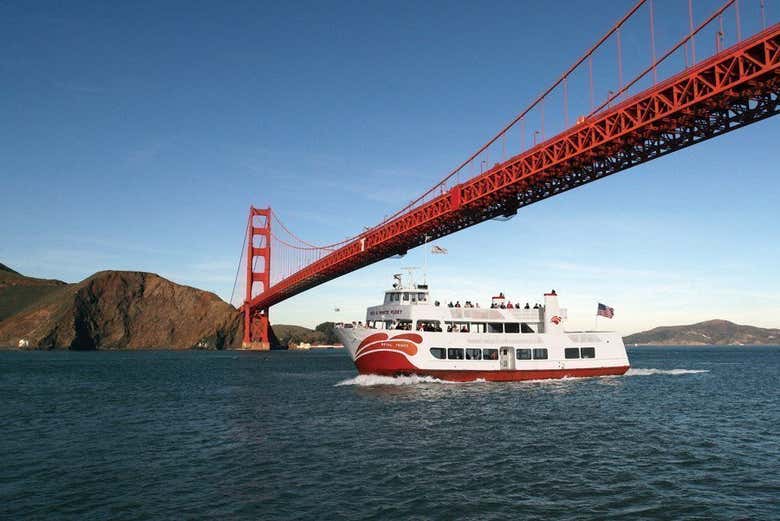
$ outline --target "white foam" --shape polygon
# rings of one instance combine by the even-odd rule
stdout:
[[[355,377],[337,383],[336,386],[345,386],[352,385],[366,387],[385,385],[401,386],[406,385],[431,384],[455,384],[460,382],[447,381],[428,376],[408,375],[410,376],[397,376],[393,377],[368,374],[362,374]],[[484,382],[484,380],[480,379],[473,382]]]
[[[689,374],[706,373],[710,370],[677,369],[671,369],[667,370],[651,368],[630,368],[625,374],[625,376],[659,375],[680,375]]]

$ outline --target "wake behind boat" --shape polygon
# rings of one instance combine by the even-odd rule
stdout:
[[[544,295],[543,303],[534,306],[513,304],[502,293],[492,299],[490,308],[482,308],[470,302],[445,305],[431,301],[427,284],[403,283],[401,276],[396,275],[396,282],[391,290],[386,291],[383,304],[368,308],[365,323],[336,325],[336,334],[347,349],[361,374],[430,376],[450,381],[504,381],[621,375],[629,369],[629,363],[622,337],[614,332],[588,331],[564,331],[567,311],[559,307],[558,296],[554,290]]]

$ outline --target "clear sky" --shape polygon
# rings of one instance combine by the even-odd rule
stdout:
[[[630,7],[631,2],[601,0],[592,2],[192,2],[3,2],[0,12],[0,261],[28,275],[77,281],[101,269],[145,270],[230,297],[249,205],[271,206],[298,235],[311,242],[333,242],[378,222],[446,174],[534,98]],[[523,209],[511,222],[488,222],[438,241],[450,254],[430,258],[429,283],[440,300],[482,300],[499,290],[521,302],[537,300],[553,286],[568,309],[572,327],[591,327],[598,300],[616,308],[616,319],[600,323],[626,334],[651,327],[719,318],[780,328],[780,281],[778,227],[780,118],[776,117]],[[273,308],[271,321],[312,326],[325,319],[363,319],[365,307],[376,303],[400,267],[423,263],[419,248],[400,260],[388,260],[319,287]],[[686,20],[687,1],[656,0],[659,49]],[[625,33],[627,70],[646,66],[647,32]],[[758,0],[742,3],[746,34],[757,28]],[[696,0],[698,18],[719,2]],[[768,19],[777,22],[780,4],[769,1]],[[714,40],[708,32],[697,45],[711,51]],[[597,82],[611,72],[597,65]]]

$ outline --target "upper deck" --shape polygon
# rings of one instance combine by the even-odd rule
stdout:
[[[396,329],[438,331],[489,332],[528,333],[545,333],[545,317],[553,301],[555,320],[554,326],[558,326],[566,317],[566,310],[557,308],[557,295],[553,292],[545,296],[545,304],[513,303],[502,294],[492,298],[490,306],[480,307],[479,303],[468,301],[444,304],[431,298],[427,284],[403,284],[400,275],[395,275],[396,282],[391,290],[385,291],[384,303],[367,308],[366,323],[369,327],[380,329]]]

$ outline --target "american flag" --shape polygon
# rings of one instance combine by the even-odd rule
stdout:
[[[614,317],[614,309],[601,303],[598,303],[597,316],[603,316],[610,319]]]

